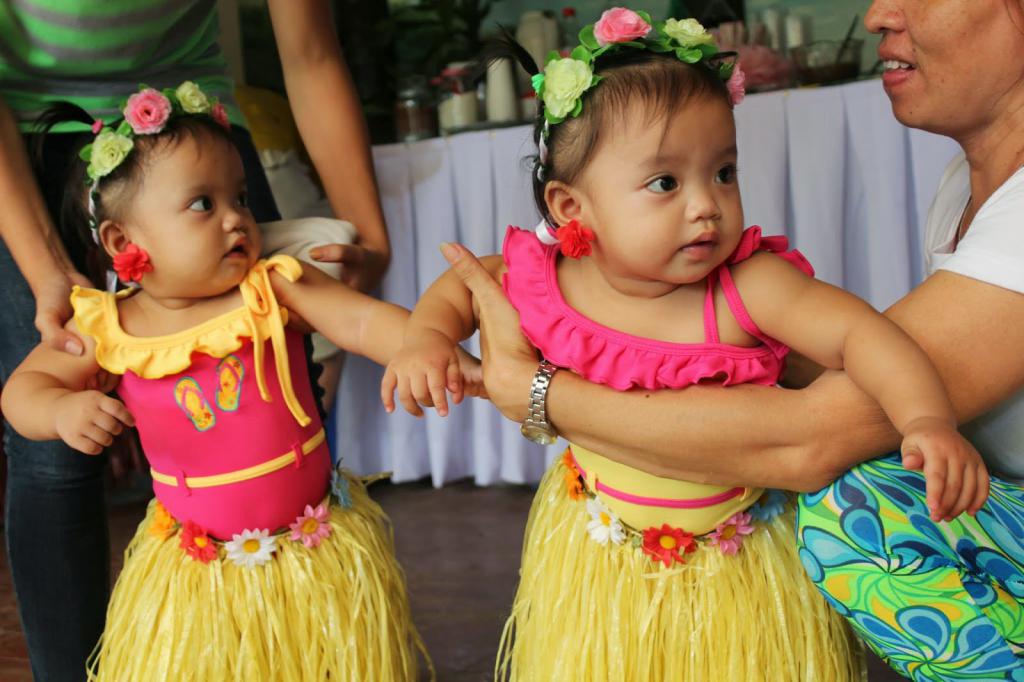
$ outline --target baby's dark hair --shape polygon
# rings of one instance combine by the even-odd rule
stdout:
[[[133,136],[133,148],[126,158],[109,174],[100,179],[96,187],[94,220],[97,227],[106,219],[120,220],[143,178],[147,162],[155,151],[175,146],[185,138],[199,139],[206,136],[234,145],[230,132],[208,115],[177,114],[170,117],[160,133]],[[101,286],[111,265],[109,256],[94,239],[88,205],[91,182],[86,174],[87,162],[81,159],[78,152],[95,137],[87,132],[77,135],[81,139],[69,147],[76,151],[66,160],[65,185],[57,228],[72,257],[74,264],[96,284]],[[43,164],[43,146],[46,135],[59,125],[75,122],[92,126],[94,118],[78,105],[67,102],[58,102],[47,108],[35,121],[33,132],[37,133],[32,158],[37,167]],[[84,254],[84,258],[77,258],[76,254]]]
[[[726,83],[719,75],[717,60],[692,64],[680,61],[673,52],[663,53],[639,49],[622,49],[607,52],[599,56],[593,64],[594,73],[602,78],[600,83],[584,94],[582,111],[576,118],[568,117],[561,123],[549,126],[547,162],[542,166],[539,156],[531,157],[534,199],[539,211],[551,225],[556,224],[543,196],[546,183],[555,180],[569,184],[577,180],[593,150],[600,144],[602,130],[618,117],[624,117],[631,103],[642,101],[648,105],[647,115],[650,123],[666,118],[693,100],[705,97],[720,98],[731,109],[733,105]],[[488,62],[501,58],[510,58],[521,65],[531,76],[539,72],[538,66],[526,51],[507,32],[485,51],[483,60]],[[534,141],[539,144],[544,128],[543,102],[538,99],[538,115],[535,122]],[[733,53],[724,53],[723,58]]]

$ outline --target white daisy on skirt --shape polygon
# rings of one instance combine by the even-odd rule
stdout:
[[[276,547],[276,538],[270,535],[268,529],[258,530],[247,530],[239,534],[234,534],[231,541],[225,543],[225,549],[227,553],[227,558],[237,565],[249,568],[265,564],[271,560]]]
[[[592,539],[602,545],[606,545],[611,541],[614,545],[622,544],[627,536],[619,519],[597,498],[593,497],[586,500],[587,510],[591,517],[591,521],[587,524],[587,529]]]

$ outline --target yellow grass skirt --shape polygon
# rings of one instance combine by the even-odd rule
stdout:
[[[352,507],[343,509],[332,500],[329,519],[331,533],[318,547],[308,548],[279,534],[276,553],[270,562],[249,569],[233,564],[220,549],[220,558],[205,564],[190,558],[179,546],[179,532],[160,540],[147,532],[156,510],[153,503],[126,551],[124,568],[112,592],[104,634],[89,663],[89,680],[201,682],[243,681],[412,681],[417,679],[417,650],[422,653],[433,676],[433,670],[411,618],[403,573],[395,558],[390,522],[359,480],[349,476]]]
[[[545,475],[531,508],[524,544],[520,583],[502,639],[496,666],[497,680],[551,682],[568,680],[594,682],[747,682],[760,680],[842,682],[867,679],[860,645],[841,617],[830,608],[805,574],[797,554],[792,505],[769,522],[759,522],[736,555],[726,556],[715,547],[704,545],[685,557],[687,563],[666,568],[629,543],[601,545],[590,537],[586,528],[590,520],[585,501],[570,499],[565,486],[565,468],[560,460]]]

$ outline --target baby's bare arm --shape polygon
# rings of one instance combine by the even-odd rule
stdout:
[[[9,378],[0,397],[0,409],[15,430],[24,437],[33,440],[49,440],[62,439],[72,447],[88,454],[99,454],[125,426],[135,425],[131,415],[120,401],[91,388],[100,371],[95,356],[95,343],[90,337],[80,334],[73,320],[66,325],[67,330],[83,339],[86,351],[80,356],[69,355],[42,343],[30,353]]]
[[[421,298],[414,309],[405,332],[402,348],[387,368],[381,384],[381,399],[389,413],[394,410],[394,392],[398,390],[399,400],[409,413],[422,417],[422,406],[434,406],[442,417],[448,413],[447,392],[452,393],[455,404],[462,401],[464,386],[458,353],[459,342],[472,336],[478,325],[471,293],[453,271],[449,270],[434,282]],[[504,266],[499,255],[480,259],[492,276],[498,276]]]

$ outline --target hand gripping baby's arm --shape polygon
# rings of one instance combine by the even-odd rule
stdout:
[[[101,373],[95,358],[95,343],[90,337],[80,334],[72,319],[65,327],[85,341],[86,347],[83,355],[77,356],[55,350],[44,343],[37,346],[16,369],[5,385],[0,400],[0,407],[13,428],[24,437],[33,440],[47,440],[62,439],[73,448],[87,454],[97,455],[126,427],[134,426],[134,419],[121,401],[106,395],[103,390],[96,390],[96,381]]]
[[[418,302],[407,326],[401,351],[388,366],[382,381],[381,393],[382,401],[389,412],[394,411],[394,390],[398,389],[400,402],[412,415],[423,416],[421,406],[434,406],[442,417],[448,414],[447,392],[452,393],[453,402],[457,404],[462,400],[466,390],[467,366],[474,362],[459,346],[459,342],[472,336],[478,327],[471,294],[455,273],[450,269],[430,286]],[[496,277],[504,266],[500,255],[480,259],[484,266]]]
[[[808,277],[775,255],[760,254],[734,268],[735,281],[753,319],[764,332],[829,369],[843,369],[860,388],[877,401],[904,438],[902,447],[905,463],[912,468],[923,468],[927,483],[927,502],[935,520],[954,517],[963,511],[976,512],[988,495],[988,474],[978,453],[956,430],[956,418],[940,376],[926,353],[898,326],[852,294]]]

